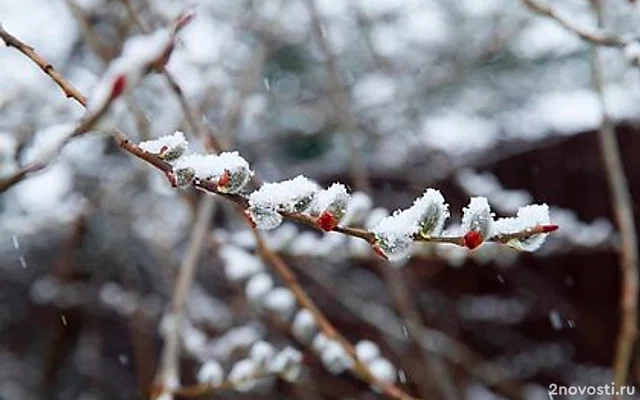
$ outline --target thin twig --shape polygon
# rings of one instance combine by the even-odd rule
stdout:
[[[166,66],[162,66],[160,70],[179,103],[189,127],[202,142],[208,150],[217,153],[222,152],[222,147],[216,137],[206,124],[202,120],[198,118],[195,110],[190,106],[185,97],[182,89],[173,75],[168,70]],[[150,29],[145,25],[133,6],[129,0],[120,0],[125,6],[130,17],[133,21],[144,34],[149,33]]]
[[[266,262],[274,267],[286,285],[293,293],[302,308],[308,309],[312,313],[317,324],[323,332],[328,338],[338,340],[350,355],[354,361],[354,370],[355,375],[372,385],[381,387],[384,393],[391,398],[409,400],[414,398],[395,385],[381,381],[371,372],[367,366],[358,360],[355,356],[355,350],[353,346],[331,323],[313,301],[306,293],[299,283],[293,272],[279,255],[268,248],[261,235],[256,229],[252,229],[256,240],[257,248],[260,254]]]
[[[162,390],[155,395],[159,396],[166,391],[176,389],[171,386],[179,376],[180,332],[185,319],[184,312],[188,297],[195,274],[198,259],[204,246],[206,236],[208,232],[215,205],[214,198],[210,196],[203,196],[199,203],[197,212],[194,217],[194,223],[190,235],[188,249],[180,267],[179,273],[173,293],[170,312],[172,319],[172,324],[165,338],[160,367],[155,379]]]
[[[367,171],[363,163],[361,155],[356,145],[355,136],[358,130],[358,123],[350,110],[349,97],[342,80],[336,58],[334,54],[323,30],[322,23],[318,14],[314,0],[306,0],[306,4],[311,16],[314,35],[320,47],[326,58],[325,62],[329,84],[329,96],[338,119],[338,123],[347,144],[349,152],[349,162],[350,172],[354,187],[358,190],[365,192],[369,192],[369,181]]]
[[[124,133],[116,131],[113,136],[120,147],[131,154],[151,164],[168,175],[172,173],[172,166],[157,156],[147,152],[134,143],[130,141]],[[532,236],[549,232],[550,225],[540,225],[517,233],[495,236],[485,240],[489,242],[506,243],[515,239],[524,240]],[[211,193],[217,194],[231,201],[245,209],[249,206],[246,196],[222,193],[217,190],[216,182],[197,180],[192,183],[195,187]],[[361,238],[372,245],[377,243],[377,237],[373,232],[358,228],[337,226],[332,230],[350,236]],[[415,235],[414,240],[419,242],[440,243],[447,243],[464,246],[464,238],[460,236],[427,236]],[[285,219],[309,226],[317,230],[321,230],[313,216],[307,214],[280,212]],[[61,76],[61,75],[57,74],[55,78],[50,75],[62,88],[81,104],[86,106],[86,98],[76,90]],[[0,28],[0,35],[3,39],[7,36],[21,44],[18,49],[39,65],[51,65],[34,51],[26,52],[19,49],[23,48],[32,49],[28,46],[7,33]],[[95,121],[85,121],[84,125],[90,127]],[[53,71],[53,66],[49,69],[42,69],[46,71]],[[100,110],[95,114],[101,114]]]
[[[525,5],[538,14],[552,19],[556,21],[569,31],[573,32],[583,39],[596,45],[612,47],[622,47],[627,43],[624,39],[618,36],[603,31],[600,26],[595,30],[591,30],[578,26],[569,19],[561,15],[548,4],[544,4],[538,0],[523,0]]]
[[[81,105],[86,106],[87,101],[86,97],[73,86],[59,73],[55,69],[55,68],[37,53],[34,48],[26,44],[10,34],[0,25],[0,37],[8,47],[12,47],[24,54],[41,68],[43,72],[49,76],[63,91],[66,97],[76,99]]]
[[[29,174],[43,169],[45,165],[37,163],[35,164],[31,164],[21,168],[9,176],[0,180],[0,193],[1,193],[22,180]]]
[[[503,393],[509,398],[518,399],[522,398],[522,383],[504,376],[498,370],[490,375],[477,367],[485,362],[483,357],[465,344],[439,330],[422,325],[415,328],[414,334],[422,350],[433,354],[463,368],[476,379],[490,386],[494,386],[497,391]],[[406,345],[408,339],[401,328],[403,324],[394,312],[380,303],[362,299],[346,281],[332,279],[325,275],[326,271],[320,268],[301,268],[302,272],[327,291],[339,294],[333,298],[345,309],[358,319],[377,329],[388,338],[387,342],[393,346]]]
[[[424,331],[424,325],[409,293],[408,287],[398,269],[382,266],[381,270],[383,271],[384,279],[398,311],[404,321],[414,351],[416,351],[426,365],[422,368],[416,370],[417,375],[416,383],[423,398],[428,398],[430,392],[437,388],[442,399],[451,400],[459,399],[460,395],[457,389],[454,381],[444,361],[437,355],[430,353],[421,347],[419,340],[420,332]]]
[[[611,200],[614,207],[614,213],[621,236],[620,258],[621,280],[620,305],[620,323],[616,353],[613,366],[615,386],[619,387],[626,384],[634,344],[637,336],[638,286],[638,255],[636,230],[633,211],[633,203],[624,171],[614,126],[607,112],[604,97],[604,85],[603,66],[597,46],[593,46],[591,60],[594,85],[599,95],[602,111],[602,122],[598,134],[599,144],[607,178],[611,192]],[[596,11],[599,26],[603,25],[603,12],[601,3],[597,0],[593,0],[593,4]]]

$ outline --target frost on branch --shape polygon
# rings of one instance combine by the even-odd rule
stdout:
[[[528,231],[538,226],[547,227],[548,231],[554,230],[558,226],[550,225],[549,208],[545,203],[540,205],[530,205],[519,208],[516,217],[505,218],[501,218],[494,222],[492,232],[492,236],[511,235],[519,232]],[[507,245],[521,251],[533,252],[539,248],[544,242],[549,233],[535,234],[526,238],[514,238],[508,241]]]
[[[278,212],[295,213],[305,212],[310,206],[319,188],[317,184],[300,175],[292,179],[280,182],[272,183],[267,183],[249,195],[249,207],[248,212],[257,228],[265,230],[275,229],[282,221],[282,217]]]
[[[493,221],[493,216],[488,201],[485,197],[472,197],[467,207],[463,208],[462,226],[464,230],[464,245],[470,249],[475,249],[485,240],[490,237]]]
[[[249,180],[252,175],[248,162],[236,152],[225,152],[218,155],[210,154],[205,155],[197,154],[187,155],[177,160],[174,167],[174,173],[178,186],[184,186],[179,184],[178,178],[181,176],[191,176],[200,180],[207,181],[211,181],[216,183],[216,190],[222,193],[237,193],[242,190]]]
[[[156,155],[167,162],[171,162],[176,160],[184,154],[187,150],[188,144],[183,132],[177,131],[170,135],[166,135],[156,139],[144,141],[139,143],[139,147],[148,152]]]
[[[441,233],[445,220],[449,215],[448,206],[440,192],[434,189],[427,189],[423,196],[417,199],[409,209],[396,211],[392,215],[381,220],[373,229],[377,242],[376,250],[391,261],[400,260],[408,255],[415,235],[419,234],[424,237],[436,236]]]

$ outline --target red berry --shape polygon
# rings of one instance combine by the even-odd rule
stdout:
[[[224,172],[222,175],[219,179],[217,183],[218,188],[223,188],[228,186],[231,181],[231,174],[228,169],[227,171],[226,168]]]
[[[244,213],[247,222],[248,222],[252,229],[256,229],[257,226],[251,215],[251,213],[247,210],[245,210]]]
[[[382,249],[378,244],[374,244],[372,247],[374,253],[385,260],[389,260],[387,256]]]
[[[325,231],[331,231],[338,225],[338,221],[330,211],[325,211],[317,218],[316,223],[319,227]]]
[[[559,228],[559,226],[554,224],[550,224],[546,225],[542,225],[541,228],[540,228],[543,233],[547,233],[555,231]]]
[[[116,79],[113,84],[111,94],[111,98],[114,99],[119,96],[123,93],[126,87],[127,82],[126,81],[126,77],[125,75],[121,75],[116,78]]]
[[[464,245],[468,248],[472,250],[476,248],[481,245],[483,241],[483,237],[482,236],[479,232],[475,231],[470,231],[465,234],[463,238],[464,240]]]

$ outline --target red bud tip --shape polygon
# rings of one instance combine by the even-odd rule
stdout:
[[[558,225],[553,224],[549,224],[547,225],[542,225],[540,228],[543,233],[547,233],[556,231],[559,227]]]
[[[317,218],[316,223],[321,229],[328,232],[333,230],[337,225],[338,221],[337,220],[332,213],[328,211],[325,211]]]
[[[111,94],[111,98],[114,99],[121,95],[124,91],[126,87],[127,82],[126,81],[126,77],[125,75],[121,75],[116,78],[116,79],[113,84]]]
[[[217,183],[217,187],[219,188],[223,188],[228,186],[231,181],[231,175],[229,171],[225,169],[224,173],[222,175],[218,181]]]
[[[470,231],[465,234],[463,238],[464,240],[464,245],[471,250],[475,249],[476,248],[482,244],[484,239],[480,233],[476,231]]]
[[[174,32],[176,32],[180,30],[181,29],[192,20],[195,16],[195,12],[190,11],[192,12],[186,12],[177,17],[174,23]]]
[[[244,213],[245,218],[247,222],[248,222],[252,229],[255,229],[257,226],[250,213],[248,210],[245,210]]]
[[[380,257],[385,260],[388,260],[388,257],[380,247],[378,244],[374,244],[372,247],[374,253]]]
[[[177,181],[174,173],[169,171],[165,173],[172,187],[177,187]]]

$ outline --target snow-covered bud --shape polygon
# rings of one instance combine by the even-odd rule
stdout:
[[[478,247],[481,243],[489,237],[492,231],[493,217],[488,201],[485,197],[472,197],[467,207],[463,208],[462,226],[465,232],[466,232],[464,238],[466,246],[471,249]]]
[[[270,361],[275,355],[276,351],[275,347],[271,344],[265,341],[261,340],[253,344],[249,352],[249,358],[256,362],[256,364],[262,368],[266,368],[267,365]]]
[[[210,154],[206,155],[194,154],[183,157],[176,162],[175,169],[190,168],[195,172],[195,178],[204,181],[214,182],[218,191],[222,193],[237,193],[242,190],[249,180],[253,173],[250,169],[248,162],[236,152],[226,152],[218,155]]]
[[[435,235],[440,234],[446,219],[449,215],[448,208],[441,193],[434,189],[427,189],[421,197],[415,200],[412,206],[405,210],[397,210],[392,215],[382,219],[372,230],[377,240],[374,250],[379,255],[392,261],[398,261],[408,256],[414,238],[418,234],[426,238]]]
[[[224,263],[225,274],[227,279],[232,282],[242,282],[254,275],[264,270],[264,266],[258,257],[246,251],[239,247],[231,245],[225,245],[220,250],[220,256]]]
[[[346,226],[362,222],[365,217],[372,207],[373,202],[370,196],[363,192],[356,192],[351,194],[349,203],[346,210],[345,214],[342,219],[342,224]]]
[[[335,340],[329,340],[324,347],[324,349],[320,355],[323,364],[327,370],[333,374],[339,374],[353,367],[354,361],[341,343]]]
[[[296,381],[300,375],[302,363],[302,353],[291,347],[286,347],[279,352],[271,361],[269,364],[269,370],[273,373],[277,374],[284,380],[290,382]]]
[[[265,230],[273,229],[279,225],[282,221],[282,217],[278,214],[279,212],[298,213],[306,211],[312,203],[315,195],[318,191],[318,185],[302,176],[298,176],[293,179],[274,183],[266,183],[259,189],[250,194],[249,199],[249,213],[257,228]]]
[[[169,53],[173,46],[173,36],[167,29],[162,29],[150,34],[134,36],[126,41],[121,55],[110,63],[101,81],[97,84],[89,98],[87,106],[87,115],[93,115],[101,111],[114,99],[138,85],[144,75],[160,63],[164,64],[168,59]]]
[[[445,222],[449,215],[448,206],[445,202],[444,198],[439,190],[428,188],[424,195],[416,200],[410,210],[415,213],[418,221],[419,230],[418,232],[422,237],[427,238],[441,233]]]
[[[264,305],[265,309],[276,314],[281,318],[286,321],[290,319],[295,311],[297,305],[295,296],[288,288],[278,287],[267,293],[264,299]]]
[[[144,141],[139,143],[139,147],[148,152],[156,155],[160,158],[168,162],[174,161],[181,157],[186,151],[188,147],[188,143],[183,133],[184,132],[177,131],[170,135],[166,135],[156,139]]]
[[[545,203],[541,205],[530,205],[519,208],[516,217],[508,218],[501,218],[495,221],[491,236],[496,236],[513,234],[530,230],[540,227],[541,233],[532,235],[525,239],[515,238],[506,243],[517,250],[523,251],[532,252],[538,249],[544,243],[549,232],[557,230],[557,225],[550,224],[549,209]]]
[[[366,364],[373,376],[374,376],[379,380],[385,383],[394,383],[397,378],[397,373],[396,369],[391,362],[384,358],[379,357],[372,360]],[[377,390],[382,389],[380,388],[376,388]]]
[[[259,368],[258,364],[253,359],[243,359],[234,364],[229,374],[228,379],[236,390],[243,392],[247,392],[253,389],[258,382],[255,376],[258,374]]]
[[[193,181],[195,177],[195,172],[193,168],[187,167],[182,168],[175,168],[169,176],[172,186],[181,188],[185,188],[189,186]]]
[[[267,294],[273,289],[274,283],[272,278],[268,273],[262,272],[255,275],[249,279],[245,288],[245,293],[250,303],[256,305],[260,304]]]
[[[328,338],[324,333],[320,332],[313,338],[312,342],[311,347],[315,353],[319,354],[323,353],[326,347],[329,342]]]
[[[276,228],[282,223],[283,219],[282,215],[276,211],[272,209],[268,208],[262,208],[258,206],[252,206],[247,211],[248,215],[256,228],[262,230],[271,230]]]
[[[629,61],[632,65],[636,66],[640,65],[640,43],[636,39],[627,43],[624,47],[624,55]]]
[[[355,346],[355,350],[357,359],[361,362],[366,364],[378,357],[379,357],[380,353],[379,347],[374,342],[367,340],[360,340]]]
[[[307,309],[302,308],[298,311],[295,316],[294,320],[292,324],[292,333],[295,338],[299,341],[304,344],[308,344],[312,341],[314,336],[317,332],[317,326],[313,314]]]
[[[222,367],[217,361],[213,360],[209,360],[204,363],[200,368],[197,375],[197,379],[199,383],[204,383],[208,384],[213,387],[220,385],[224,379],[224,372]]]
[[[335,228],[340,220],[344,215],[348,206],[349,200],[349,195],[344,185],[339,183],[334,183],[328,188],[317,193],[312,204],[311,209],[313,214],[318,215],[318,224],[324,231],[329,231]]]
[[[410,214],[405,211],[396,211],[393,215],[383,219],[376,226],[373,230],[377,242],[374,248],[374,252],[391,261],[398,261],[408,256],[413,239],[413,233],[415,230],[415,221]]]

